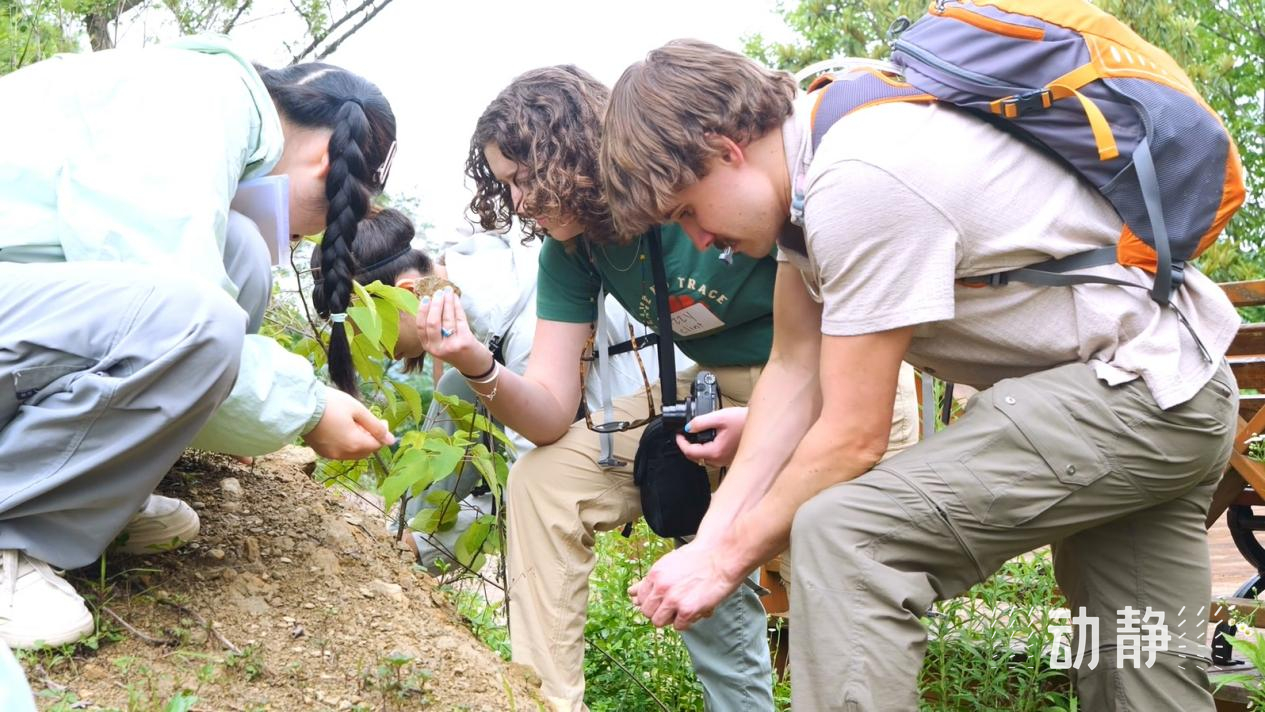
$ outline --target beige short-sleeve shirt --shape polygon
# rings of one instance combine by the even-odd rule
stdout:
[[[1112,385],[1143,377],[1161,408],[1173,407],[1191,398],[1211,376],[1238,328],[1239,318],[1220,288],[1191,266],[1174,300],[1212,357],[1209,364],[1173,310],[1156,305],[1145,290],[1108,285],[967,287],[958,278],[991,274],[1116,243],[1123,223],[1108,202],[1091,186],[1042,151],[961,110],[938,104],[887,104],[856,111],[837,122],[812,156],[806,129],[807,104],[799,103],[782,130],[792,177],[803,189],[807,260],[782,249],[780,255],[800,268],[810,289],[823,304],[822,334],[846,336],[917,326],[906,360],[944,379],[978,387],[1071,362],[1091,363],[1099,378]],[[1109,264],[1095,272],[1150,287],[1151,277],[1142,270]]]

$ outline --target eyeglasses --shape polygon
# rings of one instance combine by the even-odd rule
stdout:
[[[633,331],[632,325],[628,324],[629,339],[633,345],[632,351],[640,371],[644,384],[648,415],[644,418],[628,421],[617,420],[594,424],[589,409],[584,407],[586,427],[591,430],[600,433],[610,433],[621,432],[642,427],[658,416],[654,405],[651,386],[642,360],[639,353],[638,342]],[[595,334],[589,337],[580,358],[580,395],[583,403],[586,391],[586,376],[590,363],[596,360],[598,355],[595,346]]]

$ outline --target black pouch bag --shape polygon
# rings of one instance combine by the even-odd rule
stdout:
[[[634,461],[634,482],[639,487],[643,515],[653,532],[665,538],[690,536],[696,533],[700,523],[709,506],[711,492],[707,470],[686,457],[676,443],[674,430],[665,426],[661,418],[656,418],[645,426]]]
[[[710,503],[710,484],[705,468],[687,458],[675,442],[675,431],[664,424],[660,416],[645,426],[634,461],[634,482],[639,487],[643,514],[652,531],[664,538],[694,535]],[[674,404],[676,400],[675,366],[671,318],[668,303],[668,291],[659,230],[656,226],[650,235],[649,248],[654,278],[659,337],[658,350],[661,393],[661,404]]]

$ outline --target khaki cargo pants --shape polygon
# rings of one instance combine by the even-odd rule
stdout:
[[[1052,543],[1056,576],[1072,607],[1099,619],[1099,661],[1095,669],[1072,670],[1081,706],[1084,710],[1213,711],[1207,676],[1206,619],[1210,596],[1210,567],[1204,522],[1211,498],[1230,455],[1238,397],[1233,377],[1225,363],[1191,401],[1163,412],[1141,380],[1111,388],[1096,379],[1089,365],[1073,364],[1002,382],[974,397],[958,422],[852,481],[828,488],[798,510],[792,529],[795,574],[792,584],[792,689],[794,710],[894,711],[918,709],[916,681],[928,639],[920,618],[933,602],[957,596],[995,572],[1007,559]],[[1172,640],[1149,667],[1117,663],[1119,610],[1161,611]]]
[[[642,430],[614,434],[614,454],[629,465],[605,471],[598,466],[600,448],[599,437],[580,420],[560,441],[528,452],[511,468],[507,492],[509,604],[512,660],[532,667],[542,678],[542,694],[559,710],[584,710],[583,659],[589,577],[594,567],[595,532],[613,530],[641,516],[639,492],[633,482],[631,465]],[[716,609],[715,614],[682,633],[703,688],[708,709],[717,711],[772,710],[771,665],[766,636],[767,623],[762,606],[752,590],[743,585]],[[909,447],[917,438],[917,406],[912,369],[904,366],[893,421],[893,438],[898,447]],[[750,367],[714,367],[726,405],[746,405],[761,369]],[[631,420],[646,416],[645,393],[614,399],[614,419]],[[678,394],[687,394],[695,369],[678,373]],[[658,410],[660,394],[656,383],[651,390]]]

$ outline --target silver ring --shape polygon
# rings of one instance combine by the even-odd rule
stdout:
[[[454,332],[444,327],[441,327],[441,337],[446,338],[452,336]]]

